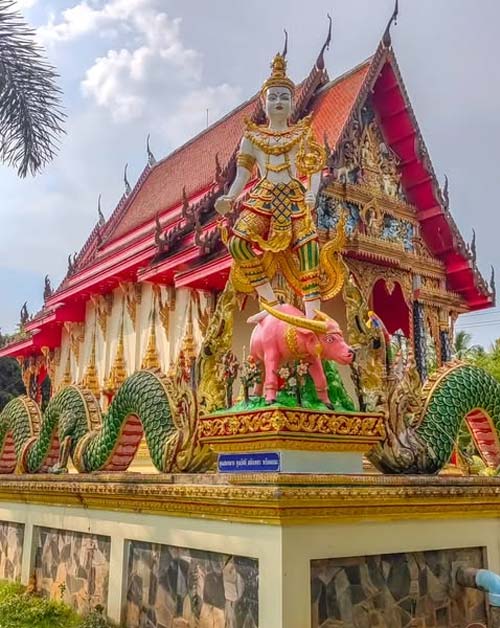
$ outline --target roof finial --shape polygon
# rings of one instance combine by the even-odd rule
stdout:
[[[21,330],[24,330],[24,326],[29,322],[30,317],[27,306],[27,302],[24,302],[24,303],[20,311],[20,326]]]
[[[284,45],[282,53],[282,57],[285,58],[286,58],[288,47],[288,34],[286,29],[284,29],[284,33],[285,37],[284,41]]]
[[[150,134],[148,134],[147,137],[147,147],[146,145],[147,150],[148,164],[151,167],[156,164],[156,159],[150,148]]]
[[[491,265],[490,287],[494,298],[496,297],[496,292],[495,273],[495,269],[493,265]]]
[[[476,262],[477,257],[476,240],[476,233],[474,229],[472,229],[472,239],[470,247],[471,253],[471,259],[474,265]]]
[[[395,6],[393,12],[387,25],[383,35],[382,40],[383,45],[387,48],[391,47],[391,38],[390,29],[393,23],[396,24],[399,10],[398,1],[399,0],[395,0]]]
[[[125,195],[127,196],[131,193],[132,189],[128,180],[127,175],[128,163],[126,163],[124,169],[123,179],[125,188]]]
[[[447,212],[449,209],[449,181],[447,176],[445,173],[444,177],[445,181],[444,180],[443,194],[444,208]]]
[[[103,213],[101,207],[101,194],[99,194],[98,199],[98,205],[97,209],[98,213],[98,224],[100,227],[104,226],[104,225],[106,221]]]
[[[319,70],[323,70],[325,66],[324,59],[324,53],[326,49],[329,49],[332,37],[332,17],[327,13],[327,17],[329,21],[329,25],[327,37],[321,49],[316,62],[316,66]]]
[[[45,302],[48,299],[52,296],[53,292],[50,280],[49,275],[46,275],[44,281],[44,288],[43,297]]]

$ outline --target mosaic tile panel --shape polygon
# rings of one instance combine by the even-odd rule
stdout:
[[[109,537],[41,527],[36,530],[35,585],[37,590],[54,599],[62,599],[80,612],[85,613],[99,605],[107,606],[109,576],[110,548],[111,542]]]
[[[20,580],[21,576],[22,557],[24,537],[24,525],[10,522],[0,522],[0,580],[11,580],[15,581]]]
[[[454,583],[454,575],[458,566],[485,567],[484,553],[481,548],[468,548],[345,558],[336,558],[311,561],[312,613],[311,628],[466,628],[477,623],[487,625],[487,614],[485,596],[479,591],[457,587]]]
[[[129,628],[258,628],[258,561],[250,558],[134,541],[129,543],[127,598],[124,614],[124,623]]]

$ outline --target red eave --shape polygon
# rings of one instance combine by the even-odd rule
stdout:
[[[0,358],[5,357],[24,357],[30,355],[34,353],[34,347],[33,338],[27,339],[12,343],[1,348],[0,351]]]
[[[492,296],[484,293],[477,284],[469,259],[456,248],[456,234],[451,226],[452,220],[446,213],[436,195],[437,184],[435,175],[401,79],[393,54],[389,52],[385,58],[373,88],[373,103],[378,113],[386,140],[401,160],[402,182],[410,203],[416,207],[422,235],[433,255],[444,263],[447,273],[448,286],[453,291],[462,295],[471,310],[479,309],[493,305]],[[421,148],[419,155],[416,148],[420,144]]]
[[[185,271],[175,274],[175,288],[187,287],[195,289],[204,290],[214,289],[217,290],[223,290],[229,276],[232,260],[228,253],[224,253],[222,256],[203,264]]]

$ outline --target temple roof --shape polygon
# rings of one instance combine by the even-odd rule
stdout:
[[[232,111],[220,120],[176,150],[155,165],[116,226],[106,234],[106,241],[110,242],[127,234],[137,227],[151,220],[158,214],[181,202],[183,186],[189,199],[205,190],[214,183],[215,155],[217,155],[221,164],[225,164],[238,146],[244,129],[244,119],[250,117],[257,104],[258,94]],[[313,123],[318,137],[322,138],[326,132],[330,142],[335,143],[349,114],[369,67],[369,61],[366,62],[331,83],[313,108]]]

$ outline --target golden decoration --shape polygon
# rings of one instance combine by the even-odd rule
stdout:
[[[328,240],[320,249],[320,285],[321,297],[324,302],[333,298],[339,293],[343,286],[346,278],[347,270],[341,253],[344,248],[346,243],[345,226],[345,214],[343,211],[337,225],[335,237]]]
[[[412,274],[396,268],[390,268],[382,265],[372,264],[349,258],[347,262],[348,267],[355,277],[358,284],[362,290],[364,298],[368,301],[371,299],[375,284],[381,279],[387,286],[391,284],[399,284],[406,304],[411,311],[413,300],[413,295]]]
[[[303,138],[308,131],[311,123],[311,117],[307,116],[294,125],[289,127],[283,131],[275,131],[263,125],[258,125],[249,119],[245,119],[246,129],[243,136],[246,138],[266,155],[278,156],[289,153]]]
[[[112,292],[105,295],[92,296],[91,299],[95,309],[95,316],[104,338],[106,338],[108,318],[110,317],[112,310],[114,297]]]
[[[346,307],[347,327],[348,332],[347,337],[348,343],[357,350],[356,360],[351,364],[351,371],[353,382],[355,386],[360,408],[369,410],[388,411],[383,394],[386,371],[385,357],[380,349],[374,349],[374,342],[379,340],[379,332],[373,327],[369,328],[366,323],[369,310],[368,304],[362,292],[356,283],[353,276],[350,274],[344,285],[343,298]]]
[[[115,357],[108,377],[106,381],[104,392],[109,395],[114,395],[126,379],[127,375],[124,347],[124,322],[123,315],[121,320]]]
[[[198,389],[197,395],[199,414],[207,414],[225,406],[225,382],[220,378],[218,367],[223,356],[232,346],[234,318],[234,311],[236,307],[236,295],[231,278],[227,283],[217,302],[215,310],[211,318],[205,335],[203,339],[195,366]]]
[[[138,306],[140,305],[142,298],[142,286],[138,283],[131,283],[121,282],[119,286],[122,292],[126,308],[134,328],[136,324]]]
[[[408,476],[309,474],[305,476],[294,474],[236,474],[226,478],[205,474],[202,482],[194,484],[191,478],[166,474],[142,475],[143,481],[132,482],[125,473],[100,473],[98,477],[73,475],[63,476],[4,475],[0,481],[0,502],[79,508],[96,510],[140,513],[270,525],[309,525],[319,523],[338,523],[436,520],[451,521],[458,519],[498,518],[500,514],[500,478],[475,476],[463,477],[424,476],[413,478]]]
[[[297,332],[297,328],[291,325],[287,325],[285,331],[285,339],[287,347],[293,359],[303,359],[307,356],[299,351],[298,345]]]
[[[81,387],[90,391],[98,401],[101,393],[98,376],[96,365],[96,334],[94,330],[92,340],[89,361],[86,368],[84,376],[80,384]]]
[[[256,158],[252,155],[247,154],[243,153],[239,153],[236,160],[237,166],[242,167],[246,169],[251,173],[252,172],[256,162]]]
[[[286,75],[287,65],[285,57],[281,54],[277,52],[271,64],[271,74],[262,85],[261,92],[264,96],[267,90],[271,87],[279,86],[288,88],[291,92],[293,94],[295,87],[294,82]]]
[[[83,323],[64,322],[64,326],[68,334],[71,351],[74,356],[77,364],[79,362],[80,356],[80,346],[84,339],[84,330],[85,328]]]
[[[156,329],[156,311],[153,303],[151,314],[151,322],[148,340],[146,350],[141,367],[143,369],[151,370],[160,369],[160,362],[157,348]]]
[[[384,420],[381,414],[321,412],[306,410],[289,410],[282,407],[237,413],[232,413],[204,416],[199,418],[199,436],[202,443],[209,444],[215,451],[225,451],[269,449],[269,441],[274,442],[272,447],[328,451],[367,451],[375,444],[385,438]]]
[[[310,319],[305,317],[288,313],[269,305],[265,301],[261,301],[261,307],[274,317],[283,322],[284,322],[293,327],[304,329],[311,331],[318,334],[325,334],[328,327],[327,321],[323,320]]]
[[[321,171],[326,166],[326,155],[324,147],[315,139],[311,126],[307,124],[306,131],[302,137],[296,157],[295,162],[298,171],[307,176],[309,188],[310,182],[312,175]]]

